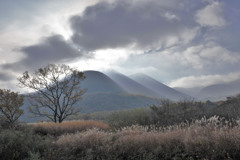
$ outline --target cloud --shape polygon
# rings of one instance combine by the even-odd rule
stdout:
[[[219,27],[221,27],[226,25],[226,21],[223,17],[223,7],[222,3],[221,3],[217,1],[214,1],[202,9],[198,10],[196,14],[196,22],[198,23],[202,26]]]
[[[7,72],[2,72],[1,70],[0,75],[0,81],[9,81],[13,79],[14,77],[12,74]]]
[[[195,76],[202,75],[206,75],[227,74],[231,72],[238,72],[240,65],[238,62],[240,61],[240,55],[238,52],[234,52],[218,44],[212,42],[204,43],[202,44],[183,47],[182,45],[178,45],[160,50],[152,50],[143,54],[134,54],[111,65],[111,68],[117,70],[121,71],[122,73],[126,73],[131,74],[142,71],[152,76],[160,81],[168,83],[171,80],[189,76],[190,75]]]
[[[208,42],[208,43],[195,46],[190,46],[179,55],[180,62],[184,65],[189,65],[197,69],[205,69],[205,71],[208,67],[213,68],[220,67],[224,67],[234,65],[239,63],[240,57],[239,53],[233,52],[217,44],[212,42]]]
[[[10,89],[14,91],[20,91],[20,88],[17,87],[18,81],[17,82],[17,77],[15,72],[8,70],[6,70],[2,71],[1,69],[0,74],[0,85],[3,90],[3,88],[8,89]]]
[[[101,2],[86,8],[82,15],[76,15],[71,18],[70,21],[73,32],[72,40],[77,44],[88,50],[93,50],[109,48],[122,48],[133,47],[145,49],[148,48],[161,47],[165,42],[165,40],[172,39],[172,37],[176,37],[177,41],[183,32],[195,28],[193,17],[191,11],[185,10],[181,3],[178,3],[174,0],[170,0],[169,2],[152,0],[148,1],[131,2],[124,0],[117,0],[116,2],[112,3]]]
[[[65,40],[64,39],[61,35],[52,35],[52,36],[45,38],[38,44],[33,45],[20,48],[19,51],[23,52],[25,56],[25,58],[17,62],[13,63],[9,63],[4,65],[5,68],[23,69],[24,68],[30,69],[35,68],[42,67],[42,65],[45,65],[49,63],[59,63],[73,60],[78,57],[83,57],[84,55],[76,48],[69,42]]]
[[[183,65],[179,62],[181,55],[178,51],[183,50],[178,46],[174,46],[176,47],[172,47],[162,50],[158,51],[156,50],[152,50],[143,54],[133,54],[124,59],[119,60],[112,65],[111,69],[119,70],[117,71],[128,74],[132,74],[140,72],[147,74],[157,79],[162,82],[168,82],[170,78],[171,79],[175,79],[180,77],[183,75],[189,74],[192,72],[192,68]]]
[[[199,1],[193,0],[121,0],[97,0],[81,1],[75,0],[65,1],[61,0],[43,1],[36,3],[25,0],[22,6],[28,2],[29,10],[25,10],[24,7],[19,8],[18,2],[11,0],[8,2],[0,2],[0,4],[11,4],[4,10],[4,5],[0,6],[3,19],[0,23],[0,42],[1,46],[0,51],[0,78],[6,85],[11,75],[6,74],[9,71],[14,71],[16,75],[25,70],[31,70],[39,68],[48,63],[67,63],[78,67],[80,62],[82,68],[100,70],[114,69],[123,73],[130,74],[138,72],[144,72],[163,82],[168,82],[173,80],[191,76],[196,77],[215,75],[228,75],[229,72],[236,72],[240,66],[240,48],[237,42],[239,41],[239,22],[238,18],[240,14],[238,7],[240,2],[227,2],[215,0],[203,0]],[[41,41],[37,41],[40,37],[45,37]],[[85,58],[89,56],[90,51],[90,58]],[[219,76],[220,79],[224,77]],[[194,78],[191,79],[196,82]]]
[[[240,79],[240,73],[238,72],[234,72],[236,73],[231,73],[224,75],[219,74],[211,75],[192,76],[183,77],[176,80],[175,80],[169,84],[172,87],[182,87],[186,88],[197,87],[204,87],[215,84],[227,83],[235,81]]]
[[[226,63],[231,64],[238,63],[240,59],[240,58],[239,54],[235,53],[232,52],[227,49],[222,47],[222,46],[215,45],[211,45],[209,46],[205,46],[205,48],[201,50],[202,51],[198,54],[203,58],[208,59],[210,61],[214,61],[219,64],[220,63]]]

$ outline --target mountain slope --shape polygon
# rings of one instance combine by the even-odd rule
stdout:
[[[78,102],[78,106],[82,107],[82,112],[84,113],[88,113],[102,111],[110,111],[128,109],[136,108],[147,107],[154,104],[156,105],[161,104],[161,103],[160,99],[148,97],[140,95],[125,94],[111,93],[90,93],[83,96],[83,100]]]
[[[172,88],[171,88],[156,80],[144,74],[136,74],[129,77],[131,78],[144,86],[152,90],[156,93],[157,93],[159,97],[166,98],[174,100],[180,100],[190,96],[188,96],[186,95],[177,91]]]
[[[116,72],[111,72],[106,74],[112,79],[120,85],[118,86],[120,86],[129,93],[140,95],[142,95],[152,97],[156,97],[158,96],[155,92],[144,86],[135,81],[124,75]]]
[[[226,99],[226,97],[231,96],[235,96],[235,95],[240,93],[240,80],[232,82],[223,84],[216,84],[205,87],[201,90],[200,91],[196,96],[197,97],[198,97],[202,100],[207,100],[207,99],[215,101],[220,100]]]
[[[197,98],[196,96],[203,87],[197,87],[189,88],[177,87],[172,88],[176,90],[177,90],[177,91],[187,95],[191,95],[192,97]]]
[[[106,75],[100,72],[96,71],[85,71],[84,74],[86,77],[86,78],[81,84],[81,88],[85,88],[87,89],[87,93],[97,92],[110,93],[126,93],[119,85]]]
[[[84,74],[86,77],[87,78],[80,83],[82,89],[87,89],[87,92],[84,94],[88,95],[91,93],[99,93],[106,94],[104,93],[121,94],[125,94],[126,92],[115,82],[110,78],[104,74],[100,72],[96,71],[85,71]],[[30,122],[34,122],[39,121],[44,119],[46,118],[41,118],[33,116],[29,111],[28,107],[30,106],[29,102],[30,101],[26,98],[22,107],[23,108],[25,113],[24,114],[20,119],[21,121]],[[87,108],[92,105],[87,105],[87,103],[95,103],[95,102],[90,102],[95,100],[93,99],[91,100],[88,98],[89,97],[84,95],[84,98],[88,99],[88,101],[84,103],[86,107]],[[98,101],[96,100],[96,104],[97,104],[99,100]],[[91,110],[94,112],[94,109]]]

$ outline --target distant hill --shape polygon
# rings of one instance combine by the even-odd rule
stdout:
[[[26,98],[24,100],[24,105],[20,108],[24,110],[24,114],[19,118],[20,121],[25,122],[35,122],[45,120],[46,118],[41,117],[37,117],[33,115],[33,114],[29,112],[29,106],[31,106],[30,102],[29,104],[29,100],[30,99]]]
[[[205,87],[202,90],[201,88],[200,92],[195,96],[198,97],[202,100],[208,100],[208,99],[213,101],[222,100],[226,99],[226,97],[231,96],[235,96],[235,95],[240,93],[240,80],[232,82],[221,84],[216,84]]]
[[[85,71],[84,74],[86,77],[86,78],[81,84],[81,88],[85,88],[87,89],[87,93],[99,92],[108,93],[126,93],[123,88],[122,89],[119,85],[106,75],[101,72],[95,71]]]
[[[129,93],[141,95],[152,97],[158,97],[157,93],[156,93],[148,88],[135,81],[124,75],[116,72],[110,72],[106,74],[108,75],[108,76],[116,82],[120,86]]]
[[[209,100],[213,101],[226,100],[226,97],[233,96],[234,96],[240,93],[240,80],[238,80],[231,82],[227,83],[215,84],[204,87],[186,88],[180,88],[182,87],[173,88],[181,92],[192,96],[197,100]]]
[[[111,111],[127,109],[138,108],[143,107],[147,107],[154,104],[156,105],[161,103],[160,99],[138,95],[127,94],[107,93],[90,93],[83,96],[83,100],[77,104],[83,108],[82,112],[84,113],[88,113],[102,111]]]
[[[131,78],[137,82],[150,89],[154,91],[159,97],[166,98],[174,100],[181,100],[189,96],[186,95],[178,91],[173,89],[162,83],[144,74],[136,74],[129,77]]]
[[[197,98],[196,96],[203,87],[197,87],[189,88],[177,87],[172,88],[178,91],[187,95],[191,95],[192,97]]]

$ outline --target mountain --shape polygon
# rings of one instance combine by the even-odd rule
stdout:
[[[196,96],[203,87],[197,87],[189,88],[177,87],[172,88],[178,91],[187,95],[191,95],[193,97],[197,99],[197,97]]]
[[[150,89],[156,93],[157,93],[158,96],[162,98],[166,98],[174,100],[180,100],[190,97],[186,95],[169,87],[158,81],[144,74],[136,74],[129,77],[131,78],[137,82]]]
[[[86,79],[82,81],[81,86],[82,89],[88,89],[86,93],[83,95],[83,99],[76,104],[76,107],[82,107],[82,112],[87,113],[101,111],[111,111],[115,110],[128,109],[142,107],[146,107],[150,105],[156,104],[160,104],[160,100],[156,98],[153,98],[141,95],[134,95],[130,94],[126,91],[117,83],[109,77],[101,72],[95,71],[86,71],[85,73]],[[25,113],[20,119],[21,121],[30,122],[34,122],[43,120],[46,118],[42,118],[34,117],[28,110],[29,105],[29,101],[26,97],[25,102],[23,108]],[[130,80],[128,81],[135,82]]]
[[[229,83],[217,84],[212,85],[205,87],[202,90],[201,88],[200,92],[195,96],[202,100],[213,100],[211,101],[223,100],[227,98],[225,97],[231,96],[235,96],[235,95],[240,93],[240,80],[236,81],[234,81]]]
[[[83,100],[79,101],[75,107],[82,107],[82,113],[88,113],[102,111],[111,111],[116,110],[129,109],[141,107],[146,107],[150,105],[157,104],[155,105],[161,104],[160,99],[152,97],[162,97],[174,100],[180,100],[189,97],[184,94],[159,82],[152,78],[143,74],[137,74],[130,77],[117,73],[112,73],[107,75],[97,71],[86,71],[84,72],[86,79],[82,81],[81,86],[82,89],[87,88],[88,90],[83,96]],[[240,93],[240,80],[229,83],[221,84],[217,84],[205,87],[201,89],[196,96],[203,100],[216,100],[225,99],[225,97],[233,95]],[[28,99],[25,99],[25,103],[23,107],[25,114],[19,118],[21,121],[30,122],[34,122],[46,119],[32,116],[27,109],[30,104]],[[192,95],[197,92],[194,88],[190,89],[178,88],[179,90],[187,92]]]
[[[131,94],[143,95],[145,96],[154,97],[158,97],[158,96],[155,92],[144,86],[135,81],[124,75],[116,72],[110,72],[106,74],[112,79],[120,86],[126,91]]]
[[[100,93],[126,93],[123,88],[122,89],[119,85],[106,75],[101,72],[95,71],[85,71],[84,74],[86,77],[86,79],[82,81],[81,86],[81,88],[85,88],[87,89],[87,93],[99,92]]]
[[[83,100],[79,101],[78,106],[83,108],[82,109],[82,113],[89,113],[101,111],[111,111],[118,110],[131,109],[136,108],[147,107],[151,105],[157,105],[161,104],[161,103],[160,99],[138,95],[127,94],[115,93],[90,93],[83,96]]]
[[[96,98],[91,100],[96,102],[91,102],[90,98],[88,98],[93,96],[86,96],[93,93],[99,93],[103,94],[107,93],[118,94],[124,94],[127,92],[119,86],[119,85],[106,75],[100,72],[96,71],[85,71],[84,74],[86,77],[80,84],[82,89],[87,89],[87,91],[84,96],[83,98],[87,100],[85,101],[83,101],[83,103],[85,107],[90,109],[92,106],[91,105],[87,105],[87,103],[93,103],[97,104],[99,101],[100,100]],[[44,120],[44,118],[38,117],[33,116],[29,111],[28,108],[30,106],[29,101],[26,97],[24,103],[25,104],[21,107],[23,108],[25,113],[24,114],[20,119],[21,121],[30,122],[34,122]],[[93,108],[92,111],[94,112]]]
[[[87,92],[83,95],[83,99],[76,104],[76,107],[82,107],[82,113],[88,113],[102,111],[111,111],[116,110],[129,109],[141,107],[146,107],[153,104],[157,105],[161,104],[160,98],[166,98],[174,100],[182,99],[187,96],[159,82],[148,76],[141,74],[135,75],[130,78],[122,74],[112,72],[107,75],[101,72],[95,71],[85,71],[84,73],[87,78],[80,83],[82,89],[87,89]],[[35,117],[31,118],[31,115],[27,109],[30,104],[28,99],[26,99],[23,108],[25,110],[25,114],[21,118],[22,121],[30,122],[34,122],[38,120],[43,120],[43,118],[37,118]]]
[[[24,100],[24,105],[20,108],[24,110],[24,113],[21,117],[20,115],[19,121],[24,122],[36,122],[45,120],[47,118],[41,117],[37,117],[33,115],[33,114],[29,112],[29,106],[31,106],[29,99],[30,98],[25,97]]]

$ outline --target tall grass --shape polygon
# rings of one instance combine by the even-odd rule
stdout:
[[[66,122],[58,123],[48,122],[38,123],[32,124],[33,127],[36,133],[39,133],[43,135],[51,135],[58,136],[63,134],[72,133],[83,131],[87,131],[85,130],[96,128],[100,130],[107,130],[110,128],[109,125],[99,121],[64,121]]]
[[[178,124],[165,127],[153,126],[146,126],[134,125],[121,128],[117,130],[109,130],[109,126],[101,122],[91,121],[72,121],[59,124],[51,123],[40,123],[34,124],[27,130],[6,130],[0,131],[0,157],[7,159],[21,159],[46,159],[57,160],[62,159],[66,160],[87,159],[104,159],[108,160],[117,159],[123,160],[128,159],[150,160],[165,159],[213,159],[240,159],[240,120],[230,121],[215,116],[210,118],[203,117],[202,119]],[[57,135],[56,137],[50,136],[43,136],[34,133],[40,128],[37,133],[44,131],[46,135]]]
[[[76,159],[80,158],[87,159],[240,159],[240,121],[236,121],[236,124],[234,125],[215,116],[208,119],[203,118],[192,123],[183,123],[179,125],[171,126],[163,128],[145,127],[136,125],[129,127],[122,128],[122,129],[115,132],[107,132],[96,129],[61,136],[56,140],[55,145],[62,158],[69,159]]]

